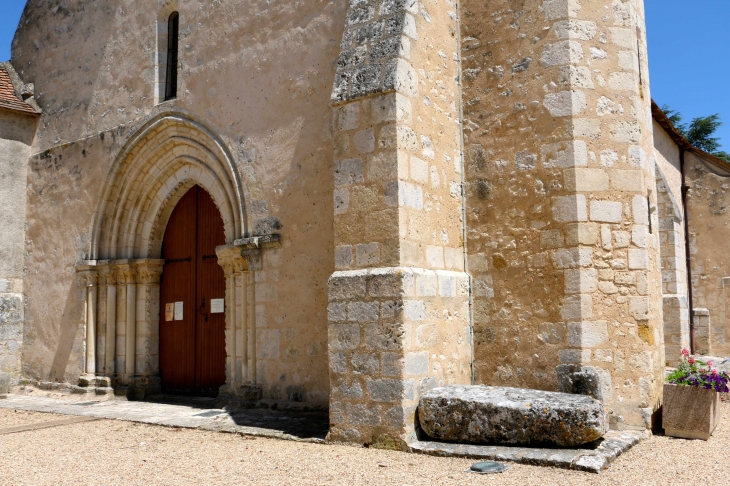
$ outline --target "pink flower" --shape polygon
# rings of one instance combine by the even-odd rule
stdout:
[[[714,363],[710,360],[708,360],[706,364],[709,366],[707,367],[711,367],[713,364]]]
[[[689,356],[689,351],[685,348],[683,348],[681,352],[682,356]]]
[[[715,376],[717,375],[717,369],[713,368],[712,371],[712,375]]]
[[[690,357],[688,361],[690,365],[693,365],[695,363],[695,359],[692,357]]]

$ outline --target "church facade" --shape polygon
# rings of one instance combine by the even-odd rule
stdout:
[[[730,265],[723,253],[728,164],[689,145],[651,100],[642,0],[533,0],[488,2],[439,0],[257,1],[119,0],[100,2],[28,2],[13,42],[12,60],[1,69],[0,130],[4,235],[0,239],[0,370],[12,386],[62,382],[136,398],[160,392],[218,396],[267,405],[328,409],[331,441],[405,447],[417,429],[415,410],[422,391],[444,384],[484,384],[591,394],[605,403],[614,428],[648,428],[661,404],[664,370],[686,346],[704,353],[729,353],[723,291]]]

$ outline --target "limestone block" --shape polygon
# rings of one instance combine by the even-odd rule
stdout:
[[[592,268],[583,268],[579,269],[567,269],[564,274],[565,280],[565,285],[566,293],[570,294],[583,293],[590,293],[596,291],[598,284],[598,273],[596,269]]]
[[[568,196],[561,196],[553,197],[552,203],[552,209],[553,219],[558,222],[572,222],[585,221],[588,219],[587,214],[587,204],[585,195],[579,194]]]
[[[584,267],[590,266],[592,262],[593,250],[592,248],[579,247],[580,248],[561,249],[557,250],[552,253],[552,258],[553,264],[556,268],[561,269]]]
[[[570,64],[577,64],[583,59],[584,54],[581,42],[570,40],[564,40],[556,43],[546,45],[541,55],[540,62],[544,67],[549,67]]]
[[[629,269],[648,269],[648,251],[645,249],[631,249],[628,251]]]
[[[590,319],[593,314],[593,303],[591,295],[580,294],[578,295],[568,296],[563,299],[563,304],[561,308],[561,317],[564,319]]]
[[[583,138],[598,139],[601,135],[601,124],[600,120],[592,118],[573,118],[573,136]]]
[[[339,130],[343,131],[352,130],[358,128],[360,124],[360,103],[349,103],[337,109],[338,123]]]
[[[623,207],[620,202],[592,200],[590,204],[590,218],[592,221],[612,223],[620,223],[622,220]]]
[[[613,231],[614,241],[616,248],[625,248],[629,246],[631,241],[631,233],[624,231]]]
[[[573,364],[564,364],[556,367],[559,391],[563,393],[568,393],[584,395],[603,401],[611,399],[612,395],[611,377],[610,373],[606,370],[591,366],[585,366]],[[595,354],[605,357],[605,350],[597,350]]]
[[[695,387],[664,384],[664,400],[662,418],[662,425],[665,430],[665,435],[682,438],[708,440],[719,422],[721,417],[720,396],[716,391]]]
[[[379,302],[350,302],[347,306],[348,320],[352,322],[370,322],[378,320],[379,312]]]
[[[538,338],[542,341],[548,344],[559,344],[564,341],[566,333],[566,324],[562,322],[555,323],[541,322],[538,328]]]
[[[608,330],[607,321],[584,321],[582,322],[572,322],[568,324],[568,342],[571,346],[578,347],[595,347],[605,343],[608,339]]]
[[[541,147],[541,157],[542,163],[545,168],[574,167],[583,167],[587,166],[588,155],[586,142],[579,140],[548,144]]]
[[[338,187],[348,186],[354,184],[360,184],[364,182],[363,167],[363,163],[362,159],[346,159],[335,162],[334,172],[335,186]]]
[[[553,117],[562,117],[566,116],[577,115],[585,111],[587,106],[585,92],[574,90],[569,91],[564,91],[556,93],[550,93],[545,96],[543,104]]]
[[[590,40],[595,37],[597,29],[596,23],[588,21],[571,19],[557,22],[552,26],[556,34],[559,39],[569,39]]]
[[[592,169],[584,168],[567,171],[564,174],[565,188],[570,191],[589,192],[606,191],[609,187],[609,177],[605,170],[599,169]]]
[[[419,402],[418,413],[421,426],[425,433],[434,439],[469,443],[536,444],[552,444],[568,447],[594,442],[608,432],[608,416],[601,402],[587,396],[503,387],[469,386],[448,386],[433,389],[423,394]]]
[[[372,379],[367,382],[367,387],[370,399],[376,402],[399,402],[403,400],[414,400],[414,383],[412,379],[408,380],[401,380],[385,378],[383,379]]]
[[[632,49],[636,47],[633,33],[631,29],[612,27],[609,28],[612,42],[620,47],[628,48]]]
[[[618,161],[619,157],[617,153],[612,150],[607,149],[600,152],[600,162],[602,166],[611,168]]]
[[[620,170],[614,169],[610,171],[611,185],[612,189],[619,191],[632,192],[641,192],[644,185],[643,171],[637,170]]]
[[[351,245],[345,245],[341,246],[337,246],[335,249],[335,267],[339,269],[346,268],[350,267],[353,263],[353,253]]]
[[[594,85],[590,69],[586,67],[570,65],[560,67],[558,82],[562,85],[571,86],[575,88],[594,89]]]

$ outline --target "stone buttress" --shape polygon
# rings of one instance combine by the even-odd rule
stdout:
[[[413,0],[350,0],[333,94],[335,151],[334,174],[335,271],[329,281],[330,440],[402,449],[412,439],[416,422],[415,411],[421,392],[441,384],[470,384],[469,278],[464,270],[459,116],[456,6],[450,2],[420,4]]]
[[[474,324],[475,382],[587,394],[601,399],[611,412],[612,428],[643,428],[650,425],[652,414],[660,404],[664,360],[655,173],[650,157],[653,147],[643,2],[639,0],[535,0],[486,2],[466,0],[460,10],[467,211],[469,270],[474,279]]]

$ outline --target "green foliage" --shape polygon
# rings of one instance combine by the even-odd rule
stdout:
[[[688,124],[681,123],[683,119],[681,113],[676,110],[671,109],[668,105],[663,105],[662,109],[674,126],[692,145],[709,153],[730,162],[730,154],[720,150],[720,139],[713,136],[717,130],[722,124],[719,114],[715,114],[708,116],[695,118]]]

